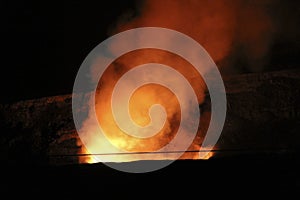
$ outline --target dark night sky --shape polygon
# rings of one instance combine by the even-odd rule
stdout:
[[[107,31],[124,11],[131,8],[136,4],[131,0],[121,1],[111,0],[100,3],[104,1],[86,1],[72,0],[59,1],[55,3],[52,1],[40,1],[36,2],[24,0],[16,0],[14,1],[1,1],[0,5],[1,13],[1,50],[2,62],[1,67],[2,71],[1,75],[1,96],[0,103],[17,101],[19,100],[71,93],[76,74],[82,61],[93,48],[108,37]]]
[[[108,31],[125,10],[135,10],[135,0],[97,0],[93,1],[81,0],[43,1],[21,0],[1,0],[0,5],[1,60],[0,103],[10,103],[22,100],[58,95],[71,94],[76,74],[82,62],[91,50],[109,36]],[[299,189],[299,179],[297,181],[298,185],[290,183],[288,179],[295,180],[294,175],[299,178],[298,165],[289,167],[285,162],[282,168],[278,167],[278,163],[267,165],[257,163],[258,174],[252,167],[239,162],[235,165],[217,165],[211,169],[211,165],[203,165],[202,173],[197,173],[199,178],[194,178],[197,166],[190,163],[173,167],[150,176],[137,174],[134,178],[126,174],[119,177],[109,171],[95,177],[90,168],[86,171],[81,168],[77,171],[64,169],[63,173],[54,174],[58,171],[49,171],[50,176],[42,176],[37,179],[28,178],[32,173],[18,167],[14,172],[18,177],[18,174],[24,174],[26,178],[20,178],[20,182],[9,175],[14,175],[4,170],[2,174],[9,177],[10,185],[4,180],[4,186],[12,186],[13,190],[9,194],[19,194],[16,184],[23,188],[28,185],[36,196],[36,188],[32,186],[31,182],[47,191],[46,195],[53,194],[55,189],[64,189],[70,183],[68,191],[76,195],[80,194],[95,193],[99,188],[98,184],[93,183],[89,180],[100,180],[105,189],[101,191],[100,196],[108,188],[117,188],[115,194],[125,195],[118,190],[125,185],[143,188],[142,193],[157,195],[162,193],[155,191],[161,188],[161,191],[177,195],[176,191],[181,192],[185,195],[190,194],[202,195],[203,191],[207,193],[206,189],[226,189],[230,195],[240,195],[241,188],[245,190],[244,194],[255,194],[255,189],[266,190],[269,186],[264,183],[271,184],[271,190],[267,190],[268,198],[271,193],[275,194],[277,189],[282,191]],[[288,68],[300,68],[300,28],[300,1],[291,1],[282,0],[282,10],[278,8],[283,18],[278,19],[282,23],[283,34],[279,36],[280,40],[273,45],[274,52],[271,59],[272,70],[280,70]],[[155,186],[153,190],[152,182],[159,180],[163,187]],[[169,183],[178,187],[165,189]],[[130,188],[128,197],[132,198],[132,188]],[[208,185],[204,188],[198,186],[198,183]],[[18,137],[13,145],[21,143]],[[144,183],[152,183],[146,188]],[[197,180],[195,185],[191,180]],[[8,140],[1,140],[2,144]],[[215,172],[213,176],[208,172]],[[89,190],[82,190],[85,186]],[[156,192],[149,192],[149,188]],[[180,188],[187,185],[185,189]],[[44,188],[46,184],[50,186]],[[105,178],[104,182],[101,178]]]
[[[1,22],[1,67],[2,71],[1,75],[1,94],[0,103],[12,102],[25,99],[29,99],[62,94],[70,94],[72,90],[74,79],[82,61],[93,48],[108,37],[107,31],[114,23],[123,12],[129,9],[134,9],[135,5],[134,0],[117,1],[119,0],[100,1],[66,0],[55,3],[51,1],[33,1],[21,0],[7,1],[0,2]],[[299,40],[293,41],[297,37],[293,36],[287,43],[278,43],[276,48],[281,49],[280,45],[285,49],[291,49],[282,53],[288,54],[291,53],[288,61],[291,66],[298,66],[299,44]],[[298,26],[292,18],[287,17],[284,23],[287,31],[296,30]],[[283,65],[275,54],[273,62],[278,66]],[[290,7],[292,9],[290,13],[297,11],[293,2]],[[286,15],[289,15],[289,10],[286,9]],[[294,14],[290,16],[300,16]]]

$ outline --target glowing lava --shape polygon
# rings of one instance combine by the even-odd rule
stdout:
[[[166,113],[166,118],[162,129],[153,136],[148,138],[139,138],[131,136],[120,129],[116,123],[112,113],[111,104],[112,92],[118,80],[129,70],[136,66],[146,63],[153,62],[153,63],[160,62],[172,67],[184,75],[194,90],[200,105],[204,100],[206,86],[201,77],[189,63],[181,57],[175,56],[172,53],[151,49],[135,51],[120,57],[106,69],[98,84],[97,92],[95,95],[95,105],[89,105],[90,109],[94,107],[97,116],[97,120],[105,134],[105,138],[96,134],[92,134],[94,136],[89,136],[90,134],[86,134],[86,145],[91,152],[96,152],[102,157],[95,155],[89,155],[89,152],[84,148],[81,153],[86,154],[86,156],[80,156],[80,163],[111,162],[126,162],[136,160],[152,160],[173,159],[177,158],[179,153],[170,152],[160,153],[153,153],[168,144],[176,135],[181,118],[181,112],[179,103],[187,105],[185,112],[192,116],[194,111],[189,106],[189,95],[182,99],[177,99],[175,94],[167,88],[163,86],[155,84],[150,84],[144,85],[137,89],[132,95],[129,102],[129,114],[136,125],[143,127],[149,124],[151,120],[149,114],[149,110],[153,105],[158,104],[164,108]],[[180,159],[199,159],[199,156],[197,152],[200,148],[201,141],[198,140],[202,138],[201,134],[195,135],[195,143],[191,144],[188,152],[182,151]],[[97,133],[98,127],[87,119],[85,122],[81,131],[88,133]],[[158,76],[167,81],[177,81],[168,74],[160,74],[152,74]],[[163,120],[163,115],[152,115],[153,119]],[[139,136],[138,130],[133,128],[129,132]],[[185,135],[192,134],[189,130],[189,125],[185,129]],[[120,107],[126,105],[121,98],[118,103]],[[208,159],[213,153],[209,153],[207,156],[201,159]],[[183,148],[179,145],[175,148],[179,151]],[[177,87],[184,87],[180,83]],[[108,138],[111,144],[106,143]],[[136,78],[143,78],[142,74],[141,76]],[[125,84],[131,84],[130,82]]]

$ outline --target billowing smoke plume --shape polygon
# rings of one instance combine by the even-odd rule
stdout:
[[[138,10],[120,17],[120,20],[112,30],[111,34],[132,28],[150,26],[170,28],[186,34],[200,43],[208,52],[220,68],[221,72],[225,73],[255,72],[262,71],[268,62],[270,49],[278,27],[274,20],[274,8],[278,8],[280,2],[276,0],[183,0],[146,0],[139,3]]]
[[[110,35],[129,29],[143,27],[162,27],[179,31],[191,37],[203,46],[215,62],[223,74],[239,73],[243,71],[252,72],[262,71],[268,61],[270,49],[278,27],[269,11],[273,7],[279,2],[268,0],[174,0],[146,0],[139,3],[138,10],[120,17],[120,19],[111,30]],[[170,93],[164,93],[162,88],[145,87],[135,95],[135,102],[132,106],[132,116],[137,123],[143,126],[149,124],[148,108],[155,103],[162,104],[168,112],[167,123],[161,132],[155,137],[148,140],[135,139],[128,136],[118,129],[111,112],[110,104],[111,94],[117,81],[129,70],[138,65],[149,63],[161,63],[173,67],[182,73],[191,84],[196,93],[199,105],[205,101],[206,86],[202,79],[184,59],[172,54],[158,50],[146,49],[122,56],[115,61],[106,71],[99,83],[95,107],[99,122],[103,124],[103,128],[111,137],[117,146],[130,151],[153,151],[170,142],[174,136],[181,114],[178,108],[178,101],[188,105],[190,100],[188,96],[177,101],[174,95]],[[190,149],[199,150],[210,119],[210,112],[202,113],[203,119],[196,138]],[[123,41],[115,41],[109,49],[112,55],[114,50],[130,44]],[[87,133],[94,131],[89,119],[87,119],[82,130]],[[100,152],[111,152],[104,145],[95,147]],[[182,112],[193,114],[193,109],[186,105],[187,109]],[[172,39],[166,38],[163,42],[172,45]],[[167,80],[169,74],[156,74]],[[88,138],[89,145],[93,146],[94,138]],[[97,69],[97,65],[93,65],[91,71],[92,75]],[[186,134],[191,134],[187,127]],[[193,55],[193,49],[189,50]],[[186,158],[194,157],[190,155]],[[94,104],[89,106],[93,108]]]

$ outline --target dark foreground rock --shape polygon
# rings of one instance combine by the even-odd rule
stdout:
[[[300,94],[300,70],[289,70],[287,71],[280,71],[263,73],[238,75],[224,78],[227,97],[227,116],[223,131],[216,147],[215,157],[219,157],[237,155],[245,155],[261,153],[283,156],[287,153],[299,151],[300,141],[300,108],[299,104]],[[17,102],[9,104],[0,105],[0,116],[1,122],[0,126],[1,134],[0,140],[1,150],[0,158],[3,163],[16,164],[61,165],[78,163],[78,154],[80,153],[81,147],[78,141],[78,136],[75,129],[72,116],[72,95],[55,96]],[[86,112],[87,108],[83,108],[82,112]]]

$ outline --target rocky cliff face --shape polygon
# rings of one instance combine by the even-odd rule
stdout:
[[[64,96],[46,97],[44,98],[17,102],[12,104],[1,106],[1,116],[2,120],[1,127],[2,132],[1,139],[2,157],[7,162],[12,163],[21,161],[26,163],[31,162],[46,163],[50,162],[49,155],[63,155],[68,154],[75,155],[81,147],[77,145],[77,134],[74,128],[72,116],[71,101],[72,95],[66,95]],[[76,158],[72,158],[70,162],[77,162]],[[64,163],[68,163],[69,161],[64,158]]]
[[[299,71],[280,71],[259,74],[239,75],[225,80],[228,104],[228,112],[223,132],[219,141],[220,148],[229,149],[240,149],[258,151],[271,151],[281,153],[288,151],[293,151],[299,148],[300,128],[300,107],[298,101],[300,97],[300,75]]]
[[[226,120],[222,134],[216,146],[217,151],[215,157],[219,157],[231,155],[242,155],[248,153],[270,153],[280,155],[299,150],[300,142],[300,108],[298,100],[300,99],[300,70],[290,70],[255,74],[247,74],[228,77],[224,78],[228,103]],[[71,164],[78,163],[78,155],[81,151],[81,145],[73,122],[72,113],[72,95],[55,96],[23,101],[10,104],[0,105],[1,133],[0,142],[1,154],[0,158],[2,162],[13,164],[42,164],[49,165]],[[206,107],[209,110],[209,101]],[[85,112],[85,108],[79,112]]]

